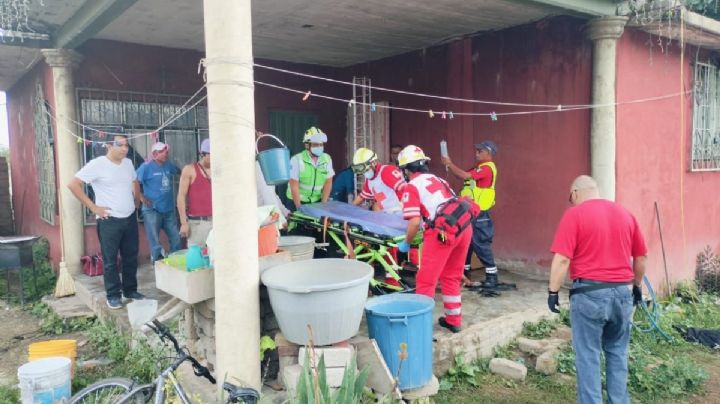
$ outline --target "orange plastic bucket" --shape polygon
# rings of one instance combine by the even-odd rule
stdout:
[[[52,340],[33,343],[28,346],[28,361],[31,362],[42,359],[52,357],[68,357],[71,361],[71,374],[74,375],[75,363],[77,355],[77,340],[61,339],[58,340]]]
[[[273,223],[263,226],[258,229],[258,256],[265,256],[273,254],[277,252],[278,248],[278,244],[279,238],[277,229],[276,224]]]

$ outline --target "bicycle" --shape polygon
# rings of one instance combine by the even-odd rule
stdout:
[[[125,378],[110,378],[101,380],[81,390],[70,399],[70,404],[93,403],[133,404],[148,403],[154,397],[154,404],[161,404],[165,402],[166,381],[170,382],[179,400],[184,404],[191,404],[190,400],[174,374],[178,367],[186,361],[191,362],[195,376],[204,377],[213,384],[217,383],[208,368],[202,365],[194,358],[190,354],[186,348],[181,348],[176,339],[165,325],[157,320],[145,324],[155,332],[163,343],[171,342],[176,352],[175,361],[165,369],[161,371],[157,378],[150,384],[138,385],[135,381]],[[260,394],[255,389],[239,387],[227,382],[223,384],[223,388],[229,395],[224,403],[237,403],[256,404]]]

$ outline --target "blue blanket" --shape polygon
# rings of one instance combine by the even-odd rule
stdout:
[[[407,228],[407,221],[403,219],[401,214],[392,214],[373,211],[346,203],[335,201],[330,201],[326,203],[319,203],[303,205],[299,208],[299,212],[312,217],[321,218],[328,217],[332,220],[347,222],[361,227],[363,231],[393,238],[404,235]]]

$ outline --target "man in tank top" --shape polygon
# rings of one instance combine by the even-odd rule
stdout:
[[[212,228],[212,194],[210,160],[210,139],[205,139],[201,144],[199,161],[185,166],[182,171],[178,191],[177,204],[180,220],[180,235],[188,238],[188,245],[195,244],[205,247],[208,234]]]

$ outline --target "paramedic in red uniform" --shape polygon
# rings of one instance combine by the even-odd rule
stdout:
[[[365,179],[363,185],[361,193],[352,201],[353,205],[359,205],[365,201],[374,201],[373,209],[379,211],[391,214],[402,214],[402,205],[400,201],[406,183],[399,168],[392,165],[384,165],[379,162],[377,156],[372,150],[365,148],[360,148],[354,153],[352,169],[356,174],[363,175]],[[399,282],[388,273],[386,273],[385,283],[395,286],[400,286]]]
[[[463,276],[463,267],[472,236],[471,223],[474,215],[479,213],[477,206],[470,201],[462,203],[469,209],[458,223],[463,225],[456,234],[445,233],[438,223],[438,216],[450,210],[443,208],[451,205],[456,198],[446,182],[440,178],[428,172],[427,162],[430,160],[418,146],[410,145],[403,149],[399,156],[399,165],[409,179],[402,197],[404,219],[409,221],[405,240],[398,245],[400,251],[407,252],[423,221],[425,221],[423,235],[423,245],[421,259],[421,265],[416,277],[416,293],[434,298],[437,282],[440,281],[445,316],[439,318],[439,324],[455,333],[460,331],[462,322],[461,305],[461,283]]]
[[[379,162],[376,155],[372,150],[365,148],[361,148],[356,151],[354,155],[352,168],[355,173],[364,175],[365,179],[361,192],[352,203],[358,205],[367,200],[374,201],[377,209],[388,213],[400,213],[402,210],[402,205],[400,201],[404,187],[406,183],[400,170],[396,167],[392,165],[384,165]]]
[[[569,200],[573,206],[565,212],[558,226],[551,249],[554,254],[551,267],[548,302],[549,309],[558,313],[558,292],[569,268],[572,287],[570,294],[570,311],[572,327],[572,343],[576,355],[577,383],[577,399],[580,404],[603,402],[601,370],[601,351],[605,359],[607,399],[611,403],[629,403],[628,385],[628,349],[633,308],[642,298],[640,286],[645,272],[647,250],[644,239],[634,216],[623,207],[614,202],[600,198],[597,184],[593,178],[585,175],[576,178],[571,186]]]

